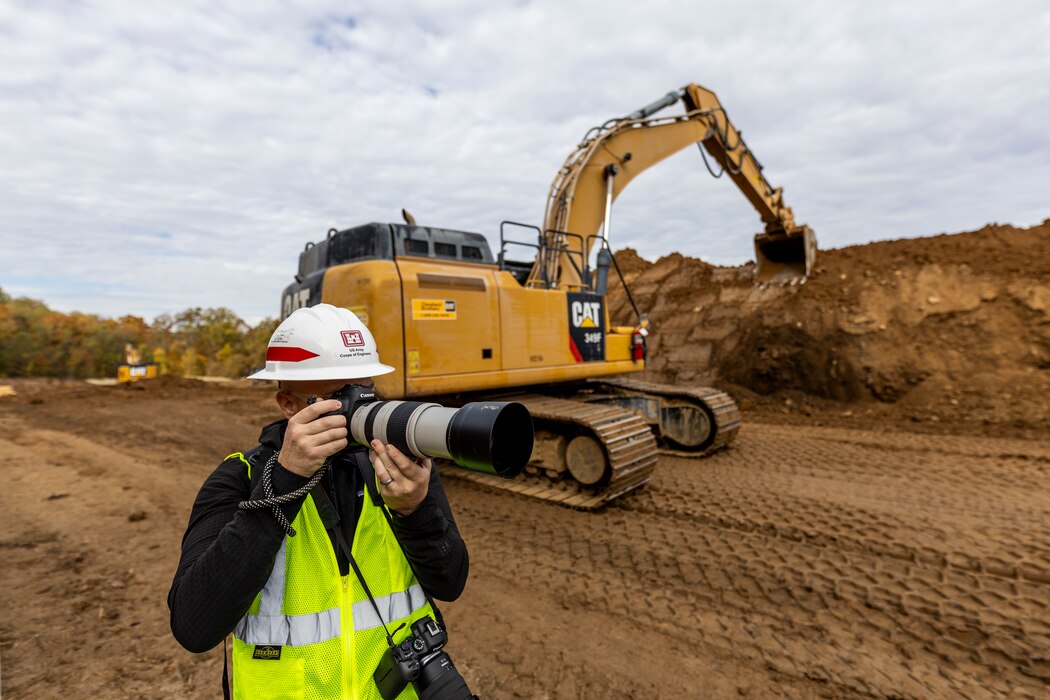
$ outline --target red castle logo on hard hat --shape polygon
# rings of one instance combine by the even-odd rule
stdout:
[[[343,330],[341,333],[343,343],[347,348],[364,346],[365,344],[363,333],[358,330]]]

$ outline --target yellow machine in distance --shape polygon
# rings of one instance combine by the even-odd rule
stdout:
[[[158,373],[158,365],[152,362],[143,363],[139,352],[132,343],[127,343],[124,348],[125,356],[125,362],[117,365],[117,380],[121,383],[131,382],[143,379],[155,378]]]
[[[756,282],[803,282],[813,263],[816,242],[808,227],[797,226],[779,191],[766,182],[756,161],[710,91],[690,85],[659,102],[592,130],[559,172],[552,184],[543,228],[503,221],[498,255],[494,256],[484,235],[419,225],[405,212],[406,225],[373,223],[340,231],[332,229],[324,241],[308,244],[300,257],[297,278],[282,294],[282,318],[300,307],[323,302],[352,309],[372,331],[385,362],[397,371],[377,379],[377,392],[383,399],[427,398],[449,405],[498,396],[524,403],[534,418],[535,443],[526,478],[492,484],[578,507],[595,507],[645,484],[654,472],[659,448],[700,457],[731,443],[740,427],[739,409],[728,395],[710,387],[685,388],[638,381],[624,376],[644,370],[646,323],[640,314],[634,326],[611,326],[606,303],[608,276],[615,263],[608,246],[614,196],[639,172],[694,142],[702,144],[758,209],[767,229],[755,239],[760,258]],[[670,96],[683,100],[687,113],[668,118],[652,116],[670,103]],[[532,261],[513,261],[506,255],[509,246],[535,251]],[[601,245],[593,270],[588,261],[594,244]],[[485,475],[464,473],[466,478],[485,480]]]

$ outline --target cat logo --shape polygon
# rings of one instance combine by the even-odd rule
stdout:
[[[575,362],[596,362],[605,360],[605,328],[606,322],[604,300],[600,295],[584,292],[578,293],[568,292],[567,297],[567,307],[569,327],[568,348]]]
[[[573,326],[577,328],[597,328],[600,324],[601,302],[593,302],[573,301],[571,305],[571,315]]]

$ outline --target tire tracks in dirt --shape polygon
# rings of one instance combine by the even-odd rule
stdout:
[[[648,488],[596,514],[580,513],[455,483],[472,493],[454,504],[474,552],[487,553],[513,543],[514,556],[472,558],[474,575],[492,576],[555,599],[568,608],[596,611],[638,628],[664,630],[691,643],[732,652],[785,678],[811,681],[835,694],[883,697],[979,696],[1038,697],[1050,681],[1050,508],[1043,459],[1045,444],[970,438],[929,440],[924,436],[749,425],[733,449],[702,462],[664,458]]]
[[[165,597],[178,556],[177,537],[185,521],[197,476],[174,474],[179,465],[146,459],[135,451],[145,451],[143,444],[129,444],[126,452],[65,432],[33,428],[7,415],[0,418],[0,450],[5,456],[6,487],[0,494],[5,526],[0,542],[0,587],[13,593],[0,606],[0,636],[4,641],[4,690],[11,698],[126,697],[190,697],[195,683],[218,691],[214,655],[195,657],[180,650],[169,630]]]

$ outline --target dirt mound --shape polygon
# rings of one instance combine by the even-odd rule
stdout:
[[[615,261],[621,273],[625,275],[639,273],[650,267],[653,264],[641,257],[634,248],[627,247],[615,253]]]
[[[100,399],[122,397],[143,397],[162,398],[189,395],[195,393],[206,395],[224,394],[231,389],[242,389],[252,386],[252,381],[228,381],[214,382],[173,375],[162,375],[154,378],[122,383],[90,383],[77,379],[51,378],[21,378],[3,379],[2,383],[12,387],[15,396],[25,399],[36,399],[34,402],[59,400],[63,397],[72,396],[80,397],[93,396]]]
[[[149,379],[142,379],[137,381],[114,385],[116,391],[140,392],[152,394],[164,394],[191,391],[204,391],[214,387],[214,383],[202,381],[198,379],[168,374]]]
[[[881,401],[943,418],[1035,428],[1050,418],[1046,397],[1050,385],[1050,220],[1027,230],[995,224],[970,233],[880,242],[818,253],[816,271],[803,286],[758,288],[752,285],[752,265],[723,269],[675,254],[647,264],[632,249],[616,253],[637,305],[653,320],[648,375],[656,381],[693,384],[734,384],[766,397],[797,392],[844,402]],[[633,314],[617,278],[611,283],[610,308],[614,323],[632,323]]]
[[[208,386],[208,383],[198,379],[172,375],[162,375],[155,378],[143,380],[126,385],[130,388],[149,391],[156,391],[188,389],[193,390],[202,389]]]

